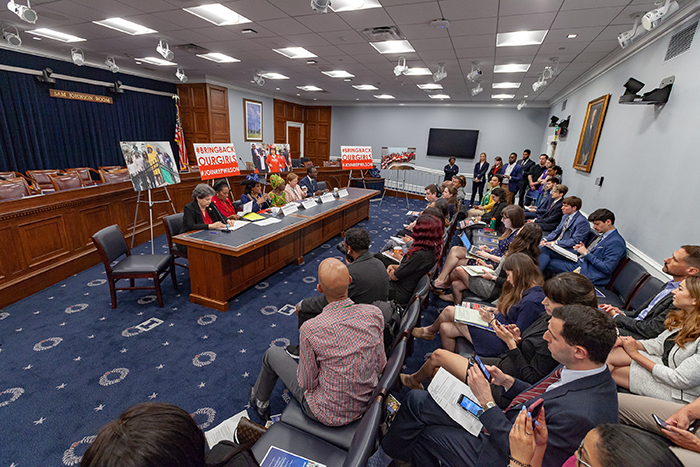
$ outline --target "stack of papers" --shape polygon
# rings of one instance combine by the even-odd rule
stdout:
[[[576,262],[578,261],[579,257],[578,255],[555,244],[551,244],[546,246],[560,255],[571,261]]]
[[[392,254],[393,251],[384,251],[382,254],[388,258],[398,263],[400,263],[400,260],[395,258]]]
[[[281,222],[281,220],[280,219],[272,218],[273,217],[253,223],[255,224],[253,225],[260,226],[266,226],[272,224]]]
[[[265,217],[253,212],[249,212],[242,216],[243,219],[251,220],[249,221],[255,221],[263,219],[265,219]]]
[[[464,395],[476,402],[477,399],[469,387],[442,367],[441,366],[432,380],[428,388],[429,393],[433,399],[455,422],[459,424],[473,436],[478,436],[483,426],[477,417],[462,408],[458,403],[460,396]]]
[[[472,325],[491,332],[495,332],[490,326],[488,322],[483,320],[480,315],[479,310],[481,309],[481,305],[467,302],[465,306],[455,306],[455,314],[454,321],[459,323]]]
[[[485,266],[473,266],[460,266],[471,276],[481,276],[488,272],[490,274],[495,275],[495,271],[492,269]]]

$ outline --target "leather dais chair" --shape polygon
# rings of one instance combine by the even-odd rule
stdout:
[[[91,238],[96,247],[105,267],[111,296],[111,307],[116,309],[116,290],[136,290],[155,289],[157,300],[160,307],[164,307],[160,284],[165,277],[170,274],[175,290],[177,286],[173,256],[169,254],[145,255],[132,255],[123,235],[116,224],[96,232]],[[137,278],[153,279],[153,286],[135,286],[134,281]],[[130,287],[116,287],[116,283],[122,279],[129,279]],[[123,255],[127,256],[112,267],[112,263]]]
[[[168,247],[171,255],[175,258],[187,258],[187,253],[183,251],[178,250],[176,245],[172,242],[172,236],[179,234],[183,224],[184,212],[166,216],[162,220],[166,235]],[[188,265],[176,262],[175,263],[176,265],[186,269],[190,269]]]
[[[81,188],[84,186],[83,181],[79,173],[73,172],[75,173],[71,173],[60,175],[54,174],[50,176],[51,182],[53,186],[55,191],[60,191],[72,189]]]
[[[30,189],[25,179],[23,178],[13,178],[5,181],[0,181],[0,200],[5,200],[23,198],[32,194]]]

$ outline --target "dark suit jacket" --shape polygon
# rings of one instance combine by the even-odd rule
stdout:
[[[532,159],[528,159],[527,161],[523,161],[523,159],[519,159],[516,163],[522,167],[523,171],[523,175],[522,179],[519,183],[520,186],[524,186],[529,182],[527,177],[536,164]]]
[[[207,228],[196,200],[193,200],[184,207],[184,214],[182,227],[180,233],[184,233],[196,230],[206,230]],[[212,203],[207,207],[207,211],[213,223],[218,221],[226,223],[226,219],[224,217]]]
[[[312,196],[317,190],[318,192],[318,185],[316,180],[311,178],[307,175],[299,181],[298,186],[302,187],[306,186],[308,191],[307,192],[309,196]]]
[[[562,200],[560,199],[551,204],[549,209],[542,216],[538,216],[535,221],[541,227],[543,231],[550,232],[557,228],[560,223],[563,216],[561,208],[562,204]]]
[[[517,192],[518,186],[522,180],[523,176],[523,168],[521,165],[516,163],[512,171],[508,180],[508,187],[509,191],[513,192]],[[502,175],[506,173],[506,168],[510,165],[506,163],[503,167]]]
[[[613,272],[622,258],[626,257],[627,251],[626,242],[616,229],[611,232],[579,261],[579,265],[582,261],[581,274],[589,278],[595,285],[604,285],[608,283]]]
[[[488,162],[484,162],[480,168],[480,164],[481,163],[477,162],[474,168],[473,179],[479,178],[480,180],[479,184],[482,184],[486,182],[485,177],[487,173],[489,168],[489,164]]]
[[[590,230],[590,225],[587,219],[578,211],[570,216],[574,216],[572,220],[565,230],[561,240],[557,241],[557,245],[563,248],[573,251],[573,246],[581,242],[585,244]],[[545,241],[552,241],[557,239],[563,229],[569,215],[565,215],[555,230],[545,237]]]
[[[488,225],[490,225],[491,219],[496,219],[496,230],[498,230],[502,224],[501,213],[504,208],[508,205],[506,200],[501,200],[498,204],[494,205],[491,210],[485,213],[481,217],[481,221],[485,222]]]
[[[668,313],[675,308],[673,305],[673,296],[670,292],[652,308],[642,321],[635,319],[643,309],[644,310],[650,304],[654,297],[651,298],[637,310],[631,311],[625,311],[623,315],[617,315],[614,320],[619,329],[621,335],[631,336],[638,340],[655,338],[665,330],[664,322]]]
[[[618,411],[617,388],[608,368],[600,373],[579,379],[544,393],[541,397],[544,401],[545,416],[549,435],[546,452],[543,461],[543,467],[559,467],[574,453],[589,430],[603,423],[618,423]],[[509,447],[509,433],[521,407],[518,405],[504,413],[497,407],[485,411],[479,418],[490,436],[481,443],[477,465],[487,467],[502,467],[508,463]],[[529,384],[516,380],[510,390],[504,393],[504,397],[511,400],[520,393],[530,388]],[[524,403],[528,407],[534,400]]]

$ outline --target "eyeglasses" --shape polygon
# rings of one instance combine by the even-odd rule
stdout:
[[[582,440],[578,448],[575,453],[575,455],[577,462],[577,466],[589,467],[593,467],[592,466],[581,459],[581,453],[583,449],[583,446],[584,440]]]

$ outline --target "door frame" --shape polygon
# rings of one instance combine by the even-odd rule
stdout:
[[[304,123],[298,122],[287,121],[285,131],[285,139],[288,145],[289,143],[289,128],[291,127],[300,128],[300,157],[304,157]]]

